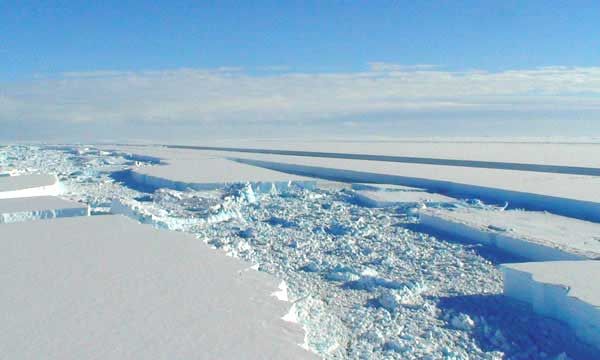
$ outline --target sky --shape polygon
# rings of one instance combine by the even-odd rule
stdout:
[[[549,136],[600,136],[600,1],[189,1],[37,1],[0,1],[0,140],[71,141],[139,141],[201,142],[206,139],[252,137],[310,137]]]

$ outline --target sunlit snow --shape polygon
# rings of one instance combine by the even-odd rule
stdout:
[[[481,245],[461,243],[449,238],[437,237],[422,230],[415,210],[422,205],[419,200],[408,206],[404,203],[386,203],[384,208],[366,206],[357,200],[356,191],[346,186],[318,186],[314,189],[292,185],[287,189],[257,189],[248,184],[231,184],[206,191],[161,189],[150,193],[125,179],[115,178],[114,174],[134,166],[152,166],[146,161],[88,147],[53,149],[38,147],[12,146],[0,150],[0,170],[11,171],[26,169],[30,172],[43,171],[56,175],[64,185],[66,198],[90,204],[92,214],[118,212],[154,226],[194,234],[198,239],[228,254],[258,265],[258,270],[277,275],[285,284],[275,296],[288,298],[294,305],[284,319],[301,324],[306,331],[305,346],[325,358],[466,359],[588,358],[594,355],[594,350],[576,340],[575,335],[562,323],[535,315],[527,305],[502,296],[502,277],[497,265],[511,257]],[[443,201],[441,197],[428,206],[444,208],[457,206],[480,208],[486,205],[472,199]]]

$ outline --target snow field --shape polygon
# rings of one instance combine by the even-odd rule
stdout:
[[[152,229],[120,216],[92,216],[0,226],[1,285],[6,295],[0,301],[4,310],[2,338],[0,352],[9,358],[33,358],[78,359],[94,357],[107,359],[128,358],[244,358],[253,359],[276,358],[316,358],[296,344],[302,343],[303,335],[299,327],[281,320],[290,305],[269,295],[278,289],[278,281],[264,273],[248,270],[249,264],[220,255],[189,235]]]

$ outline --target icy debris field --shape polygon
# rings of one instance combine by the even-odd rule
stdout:
[[[437,237],[421,232],[416,211],[420,204],[372,208],[361,206],[351,188],[331,184],[312,190],[293,187],[288,191],[255,192],[250,185],[239,184],[212,191],[179,191],[164,189],[149,192],[117,174],[131,166],[160,166],[133,159],[125,154],[82,147],[52,148],[12,146],[0,149],[0,172],[21,171],[27,173],[46,172],[57,175],[66,188],[65,198],[89,203],[93,214],[112,212],[122,213],[158,227],[187,232],[232,256],[241,258],[255,264],[257,269],[276,275],[287,283],[289,296],[295,303],[288,317],[302,324],[306,332],[305,343],[311,350],[328,359],[587,359],[599,356],[592,349],[578,342],[564,324],[535,315],[526,305],[502,296],[502,276],[496,265],[511,258],[480,245],[468,244]],[[452,203],[438,203],[429,206],[488,207],[477,200],[464,200]]]

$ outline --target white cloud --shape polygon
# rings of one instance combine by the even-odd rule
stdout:
[[[381,62],[371,62],[369,64],[371,71],[378,72],[401,71],[429,70],[434,69],[439,67],[438,65],[428,64],[405,65],[389,63]]]
[[[115,71],[75,72],[62,74],[57,77],[0,85],[0,124],[18,123],[25,128],[28,123],[53,122],[61,124],[121,124],[134,121],[139,124],[181,123],[191,125],[200,124],[253,123],[262,121],[279,122],[311,121],[356,115],[363,119],[384,114],[415,112],[556,111],[600,110],[600,67],[577,68],[563,67],[552,67],[494,72],[480,71],[444,71],[431,65],[407,66],[375,62],[370,64],[370,70],[363,72],[329,73],[280,73],[265,75],[251,75],[240,68],[198,69],[128,72]]]

